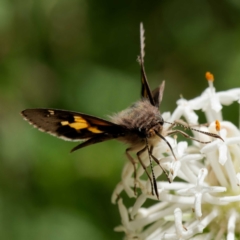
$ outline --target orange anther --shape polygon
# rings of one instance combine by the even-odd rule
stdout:
[[[214,75],[212,73],[208,72],[206,72],[205,76],[208,81],[212,81],[213,83],[214,79]]]
[[[215,122],[217,132],[218,131],[220,131],[221,126],[219,121],[217,119]]]

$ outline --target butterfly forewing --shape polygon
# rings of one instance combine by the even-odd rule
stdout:
[[[144,98],[148,99],[153,106],[155,106],[155,104],[150,88],[148,83],[146,74],[144,66],[144,56],[145,54],[144,49],[145,45],[144,40],[145,42],[144,31],[143,25],[141,22],[140,27],[140,55],[139,60],[141,71],[141,97]]]
[[[61,138],[66,140],[75,141],[92,138],[96,138],[98,136],[102,137],[107,136],[107,139],[115,138],[124,135],[124,129],[120,126],[108,121],[99,118],[84,114],[80,113],[62,110],[50,109],[27,109],[23,111],[22,110],[22,114],[27,121],[40,130]]]

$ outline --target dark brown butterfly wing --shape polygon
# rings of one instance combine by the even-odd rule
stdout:
[[[165,81],[163,81],[160,86],[152,91],[152,95],[155,103],[155,105],[158,109],[160,105],[163,97],[163,94],[165,86]]]
[[[141,71],[141,81],[142,85],[141,90],[141,94],[142,98],[147,98],[153,106],[159,107],[162,100],[165,83],[164,80],[160,86],[151,92],[147,79],[147,78],[144,66],[144,59],[145,51],[144,53],[145,44],[144,40],[145,41],[143,24],[141,22],[140,27],[140,55],[139,60]]]
[[[145,54],[144,49],[145,45],[144,40],[145,42],[144,31],[143,25],[141,22],[140,27],[140,55],[139,60],[141,71],[141,83],[142,85],[141,90],[141,94],[142,98],[145,98],[149,99],[150,103],[154,106],[155,106],[155,104],[150,88],[148,83],[146,74],[144,66],[144,56]]]
[[[108,121],[99,118],[84,114],[80,113],[62,110],[50,109],[27,109],[21,112],[21,113],[26,120],[31,124],[37,128],[42,131],[63,139],[73,141],[87,140],[79,145],[76,149],[83,147],[99,142],[105,141],[125,135],[125,129],[118,125]]]

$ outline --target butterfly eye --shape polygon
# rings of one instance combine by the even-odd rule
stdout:
[[[162,126],[163,126],[164,122],[165,121],[161,118],[158,123]]]

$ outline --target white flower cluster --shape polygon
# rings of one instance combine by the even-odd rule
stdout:
[[[164,174],[162,170],[158,165],[154,166],[154,172],[157,179],[157,186],[159,198],[151,194],[151,183],[146,177],[141,166],[138,167],[136,180],[137,184],[138,196],[134,193],[134,168],[130,162],[126,164],[122,172],[122,179],[115,189],[112,196],[112,202],[118,204],[122,224],[114,229],[125,233],[125,239],[143,240],[168,239],[240,239],[240,131],[234,124],[222,119],[222,105],[229,105],[236,101],[240,102],[240,88],[220,92],[216,92],[213,83],[213,75],[208,72],[206,77],[210,85],[200,96],[190,100],[181,99],[177,101],[177,107],[173,113],[164,113],[163,118],[167,121],[173,122],[183,117],[191,125],[199,126],[196,110],[202,110],[205,114],[209,125],[200,127],[200,130],[219,134],[224,141],[193,131],[194,138],[203,141],[212,141],[208,145],[193,141],[190,146],[186,141],[177,142],[177,138],[166,136],[172,147],[176,157],[175,160],[166,143],[162,140],[152,153],[160,160],[161,166],[167,170],[168,176],[172,183],[168,182],[166,176],[162,176],[165,181],[159,181],[159,176]],[[120,194],[124,190],[129,198],[135,198],[133,205],[127,208],[124,204]],[[143,158],[145,166],[149,166],[149,158],[147,152]],[[168,124],[164,124],[163,133],[169,129]]]

